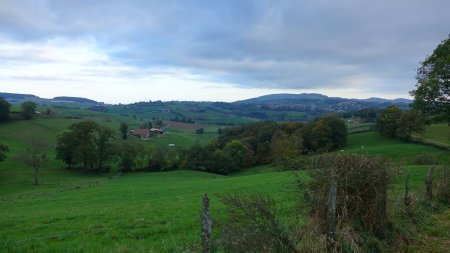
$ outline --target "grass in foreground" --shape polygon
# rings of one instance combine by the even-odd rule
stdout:
[[[212,217],[220,216],[222,205],[217,199],[217,194],[231,192],[236,190],[269,193],[278,193],[273,197],[285,207],[295,205],[295,187],[291,173],[267,173],[248,176],[228,177],[189,171],[177,171],[162,173],[139,173],[127,175],[115,180],[106,180],[97,185],[80,184],[80,188],[66,189],[54,189],[42,195],[27,194],[13,195],[2,195],[0,215],[0,225],[3,229],[0,233],[0,246],[4,251],[15,252],[33,251],[40,252],[120,252],[124,251],[135,252],[178,252],[193,245],[198,242],[199,216],[202,194],[207,192],[211,198]]]

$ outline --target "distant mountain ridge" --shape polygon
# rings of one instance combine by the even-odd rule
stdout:
[[[329,97],[325,95],[316,93],[304,93],[296,94],[282,93],[280,94],[271,94],[253,98],[237,101],[234,103],[247,104],[275,103],[283,104],[287,101],[293,102],[291,101],[297,101],[299,102],[303,100],[330,100],[337,101],[335,100],[348,101],[359,101],[373,103],[390,103],[397,104],[408,103],[408,104],[412,102],[412,100],[402,98],[392,99],[393,100],[388,99],[373,97],[365,99],[350,99],[338,97]]]
[[[25,101],[32,101],[36,102],[40,104],[49,104],[47,103],[56,104],[75,103],[80,104],[88,104],[92,105],[103,104],[94,100],[78,97],[62,96],[58,96],[51,99],[43,98],[40,97],[35,95],[29,94],[12,93],[0,92],[0,97],[2,97],[6,100],[11,103],[21,103]]]
[[[196,122],[221,125],[231,125],[252,122],[256,120],[283,121],[310,121],[320,116],[332,113],[351,113],[363,109],[372,108],[381,109],[391,105],[397,105],[406,110],[412,101],[405,99],[395,99],[391,100],[382,98],[352,99],[333,97],[315,93],[291,94],[273,94],[230,103],[224,102],[170,101],[166,102],[160,101],[135,102],[137,103],[111,105],[85,98],[60,96],[50,99],[41,98],[37,96],[28,94],[0,93],[7,100],[11,103],[17,104],[29,100],[34,101],[41,105],[60,107],[84,109],[104,113],[113,113],[128,117],[138,118],[143,121],[152,118],[157,118],[183,122]]]
[[[334,113],[354,111],[367,108],[383,108],[392,105],[397,105],[402,108],[407,109],[412,100],[400,98],[389,100],[390,99],[376,98],[375,97],[364,99],[350,99],[338,97],[329,97],[325,95],[314,93],[302,93],[300,94],[273,94],[234,102],[234,104],[243,105],[247,105],[262,106],[269,109],[292,110],[308,112],[315,111],[321,111],[325,113]]]

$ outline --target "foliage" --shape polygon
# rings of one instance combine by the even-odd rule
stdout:
[[[0,122],[6,121],[10,119],[10,109],[11,105],[2,97],[0,97]]]
[[[222,149],[225,154],[226,157],[227,155],[230,159],[232,171],[235,171],[242,167],[244,164],[247,151],[240,141],[236,140],[234,140],[230,142]]]
[[[345,146],[347,135],[347,128],[344,121],[335,115],[329,115],[317,119],[314,123],[307,126],[305,130],[306,134],[305,141],[305,147],[311,152],[327,152],[336,149],[340,149]]]
[[[297,252],[295,245],[288,232],[279,219],[279,211],[274,201],[271,197],[258,194],[251,194],[245,195],[241,193],[221,195],[221,201],[227,206],[226,211],[226,217],[224,221],[220,223],[220,231],[221,241],[226,252]]]
[[[120,129],[119,129],[122,135],[122,139],[125,140],[127,139],[128,127],[129,129],[128,125],[129,124],[127,124],[123,122],[122,122],[120,126]]]
[[[196,133],[199,134],[203,134],[204,132],[204,128],[198,128],[197,130],[196,128]]]
[[[450,170],[447,166],[442,168],[442,173],[438,176],[435,182],[436,188],[435,193],[436,191],[436,198],[441,201],[447,203],[445,204],[450,204]]]
[[[190,149],[186,151],[183,161],[181,165],[181,169],[199,170],[203,171],[207,171],[210,166],[211,158],[214,151],[214,149],[211,145],[207,145],[203,146],[199,143],[197,141]]]
[[[157,148],[153,149],[149,160],[148,169],[151,171],[164,171],[167,167],[168,163],[167,162],[166,154],[167,156],[166,149],[161,147],[155,147]]]
[[[136,167],[136,162],[137,158],[143,151],[143,146],[138,144],[127,142],[129,141],[123,141],[120,145],[119,153],[120,165],[120,171],[127,172],[133,171]]]
[[[421,112],[414,109],[410,109],[412,110],[403,111],[398,123],[398,127],[396,131],[396,135],[400,138],[406,139],[410,139],[413,131],[416,132],[423,132],[425,128],[425,123],[423,115]]]
[[[38,105],[34,102],[32,101],[26,101],[21,104],[21,112],[22,116],[26,119],[31,119],[35,113],[37,106]]]
[[[403,113],[402,109],[397,106],[390,106],[383,110],[382,110],[377,120],[377,126],[380,132],[390,137],[395,137],[396,135],[397,130],[399,126],[399,120]]]
[[[379,116],[377,120],[377,127],[380,132],[385,135],[391,137],[398,137],[404,139],[410,139],[412,132],[422,132],[425,126],[424,122],[424,118],[422,114],[418,111],[413,109],[404,111],[397,106],[390,106],[385,109],[381,111]]]
[[[417,109],[422,111],[426,115],[433,118],[434,120],[446,122],[450,124],[450,36],[439,44],[430,56],[428,56],[418,69],[416,78],[417,80],[416,89],[410,92],[414,97],[414,101],[413,106]]]
[[[113,161],[116,154],[116,150],[114,146],[111,141],[115,139],[115,134],[112,130],[105,126],[101,126],[97,126],[95,137],[94,135],[95,152],[97,163],[97,167],[100,169],[105,169],[109,167],[109,163]]]
[[[434,165],[438,163],[438,159],[437,159],[436,155],[435,155],[431,153],[425,153],[417,155],[414,161],[414,164],[419,165]]]
[[[94,172],[109,170],[108,163],[111,161],[115,154],[115,150],[111,142],[114,139],[115,133],[107,127],[101,126],[92,121],[83,121],[85,122],[76,123],[69,126],[69,130],[64,132],[57,137],[57,142],[56,146],[57,158],[65,162],[70,167],[82,163],[84,170]]]
[[[337,211],[338,225],[342,227],[348,225],[352,226],[356,231],[367,232],[382,237],[386,235],[386,228],[388,221],[386,205],[387,197],[387,186],[390,182],[387,168],[391,167],[385,158],[378,156],[373,157],[366,155],[346,154],[342,155],[334,154],[320,155],[312,164],[311,170],[309,170],[311,179],[309,186],[310,201],[312,218],[317,222],[320,227],[322,232],[326,232],[327,208],[326,204],[329,192],[330,180],[332,176],[336,176],[338,181],[337,192]]]
[[[26,165],[31,167],[35,170],[34,181],[35,185],[39,185],[39,171],[43,165],[48,161],[47,153],[50,146],[50,145],[42,141],[37,140],[33,140],[26,148],[26,150],[23,154],[19,155],[19,159],[23,161]]]
[[[6,155],[5,153],[9,152],[9,150],[8,146],[1,144],[0,145],[0,162],[4,161],[6,159]]]

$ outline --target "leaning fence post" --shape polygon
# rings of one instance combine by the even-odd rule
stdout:
[[[336,242],[336,215],[337,193],[337,177],[336,175],[332,175],[330,179],[330,185],[327,203],[327,239],[326,237],[327,248],[328,252],[332,252],[334,250]]]
[[[209,199],[207,194],[205,193],[203,196],[202,202],[201,219],[201,237],[202,249],[202,253],[209,253],[211,250],[211,227],[212,223],[210,219],[209,206]]]
[[[428,173],[427,179],[426,182],[426,191],[427,197],[429,201],[432,201],[433,197],[432,190],[433,180],[433,176],[434,166],[430,166]]]

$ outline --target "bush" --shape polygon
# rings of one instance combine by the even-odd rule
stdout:
[[[450,170],[448,167],[444,167],[442,173],[436,180],[436,186],[435,190],[437,199],[444,202],[448,204],[450,204]]]
[[[309,172],[312,179],[309,184],[309,200],[311,207],[311,214],[314,221],[318,223],[319,229],[323,234],[327,228],[327,202],[330,184],[330,179],[333,175],[337,177],[337,204],[336,209],[338,230],[346,229],[377,236],[382,238],[386,236],[386,228],[389,223],[388,220],[386,207],[387,197],[387,186],[389,182],[388,169],[389,165],[388,161],[379,156],[372,157],[367,155],[349,154],[333,154],[318,156],[312,164],[312,168]]]
[[[438,159],[437,159],[436,155],[428,153],[425,153],[417,155],[415,159],[414,164],[419,165],[434,165],[438,163]]]
[[[227,215],[226,219],[220,226],[221,242],[226,252],[297,252],[294,244],[289,234],[277,217],[278,210],[273,199],[267,196],[255,194],[245,195],[241,193],[235,193],[221,196],[221,200],[227,207],[226,211]]]

